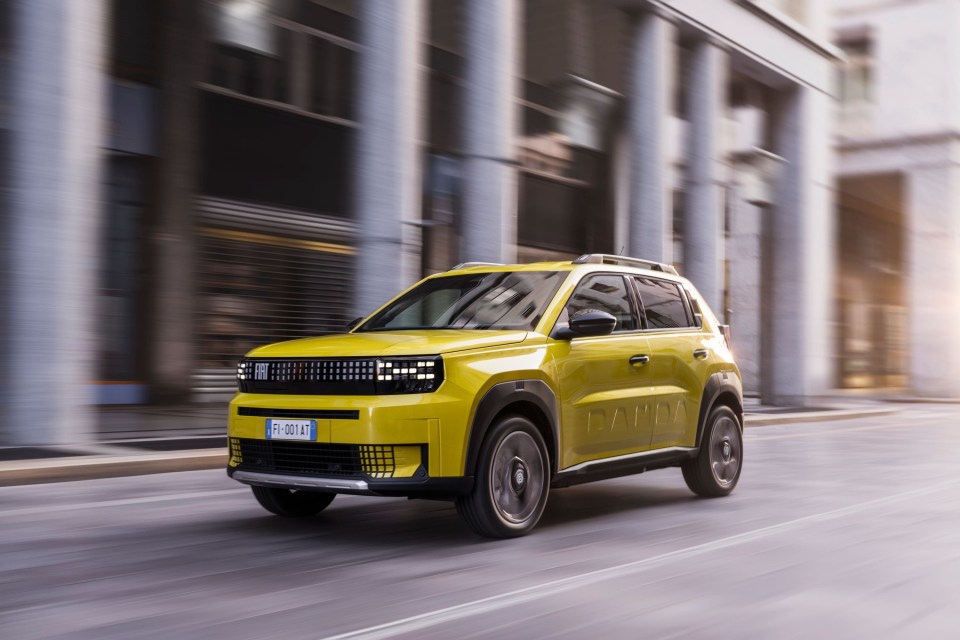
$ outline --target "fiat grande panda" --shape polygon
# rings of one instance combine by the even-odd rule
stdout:
[[[279,516],[302,517],[318,514],[340,493],[453,500],[465,523],[479,535],[511,538],[528,533],[542,516],[551,490],[576,484],[677,466],[690,490],[703,497],[729,495],[740,478],[743,454],[742,382],[727,341],[726,331],[691,284],[667,264],[591,253],[573,261],[519,265],[463,264],[448,272],[425,278],[343,334],[281,342],[254,349],[238,363],[238,391],[229,406],[229,477],[248,485],[263,508]]]

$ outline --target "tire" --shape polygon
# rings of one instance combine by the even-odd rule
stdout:
[[[742,430],[736,414],[727,406],[721,405],[714,408],[707,417],[697,457],[683,463],[681,467],[684,479],[690,490],[701,497],[719,497],[727,495],[732,492],[738,482],[742,468],[743,450]]]
[[[333,500],[336,494],[328,493],[290,490],[286,489],[251,486],[252,491],[257,501],[268,511],[274,514],[285,517],[308,517],[316,515],[327,507]]]
[[[530,532],[538,522],[545,508],[549,491],[550,476],[549,459],[543,437],[533,423],[521,416],[511,415],[498,420],[487,434],[479,452],[476,481],[472,492],[456,501],[457,511],[473,531],[479,535],[492,538],[509,538],[522,536]]]

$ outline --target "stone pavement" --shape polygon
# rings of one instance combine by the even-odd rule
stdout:
[[[166,408],[148,407],[106,408],[102,410],[97,442],[53,447],[0,447],[0,486],[5,486],[218,468],[226,467],[226,408],[224,404]],[[747,398],[745,409],[745,426],[749,428],[788,424],[841,420],[886,415],[897,412],[896,404],[869,401],[836,403],[820,408],[789,408],[764,406]]]

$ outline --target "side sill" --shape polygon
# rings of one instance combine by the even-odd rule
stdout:
[[[675,466],[696,456],[698,452],[698,448],[676,447],[662,449],[585,462],[566,469],[557,474],[552,481],[552,487],[559,488],[590,482],[637,474],[652,470]]]

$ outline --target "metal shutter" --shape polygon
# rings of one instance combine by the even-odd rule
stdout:
[[[220,199],[202,198],[197,203],[199,260],[196,347],[197,367],[194,374],[193,392],[197,401],[223,400],[235,391],[236,363],[241,356],[256,345],[341,331],[348,320],[354,269],[353,224],[339,218]]]

